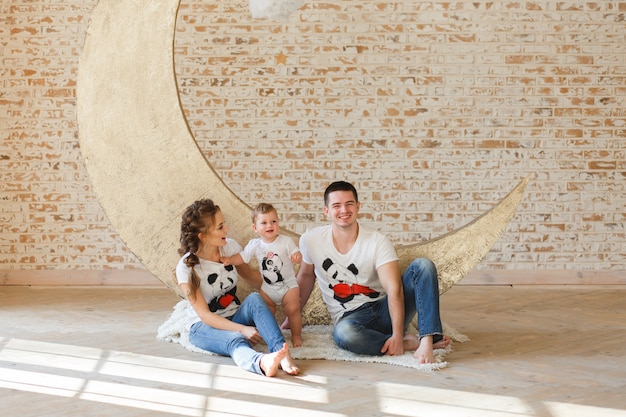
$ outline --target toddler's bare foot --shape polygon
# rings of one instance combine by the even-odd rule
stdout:
[[[276,375],[281,365],[281,361],[283,361],[288,353],[288,348],[286,342],[282,348],[278,351],[267,354],[261,356],[260,366],[265,375],[269,377],[272,377]]]
[[[293,347],[301,347],[303,344],[303,340],[301,336],[299,335],[297,336],[292,334],[292,343]]]

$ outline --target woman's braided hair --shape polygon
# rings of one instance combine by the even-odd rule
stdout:
[[[178,254],[182,256],[189,252],[189,256],[184,259],[185,265],[191,268],[192,273],[190,283],[190,292],[188,296],[195,297],[196,291],[200,284],[199,278],[193,269],[200,261],[197,255],[200,242],[198,234],[207,232],[213,224],[215,216],[221,209],[210,199],[202,199],[196,201],[187,207],[182,216],[181,223],[180,246],[178,250]]]

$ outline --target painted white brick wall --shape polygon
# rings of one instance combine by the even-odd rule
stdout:
[[[175,62],[182,105],[198,144],[225,182],[246,202],[270,201],[278,206],[284,227],[300,232],[323,222],[322,191],[330,181],[344,178],[357,184],[363,204],[363,223],[387,233],[397,244],[426,240],[460,227],[490,208],[527,174],[531,177],[526,196],[507,231],[478,268],[488,270],[608,271],[623,274],[626,257],[626,25],[626,3],[617,1],[587,2],[521,1],[517,2],[373,1],[310,2],[285,23],[251,19],[245,1],[228,3],[182,0],[175,42]],[[0,270],[142,269],[110,225],[94,195],[80,154],[76,117],[76,73],[94,1],[6,1],[0,4],[0,245]]]

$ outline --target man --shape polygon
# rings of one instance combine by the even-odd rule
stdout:
[[[316,277],[334,324],[333,338],[339,347],[359,354],[376,355],[401,355],[406,350],[414,350],[413,356],[422,364],[434,362],[433,348],[445,348],[450,342],[449,337],[443,335],[439,311],[438,279],[435,265],[429,260],[421,258],[414,260],[401,277],[396,252],[390,240],[380,233],[361,228],[357,220],[360,207],[357,191],[352,184],[342,181],[329,184],[324,194],[324,212],[332,224],[311,229],[301,236],[299,244],[302,255],[302,262],[297,276],[301,297],[301,309],[305,305],[313,289]],[[419,335],[405,335],[406,330],[417,311]]]

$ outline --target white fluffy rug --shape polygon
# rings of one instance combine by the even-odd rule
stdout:
[[[289,348],[293,359],[318,359],[344,361],[380,363],[413,368],[424,371],[431,371],[444,368],[447,364],[445,357],[452,349],[452,343],[445,349],[435,349],[436,363],[421,365],[416,363],[410,352],[400,356],[371,356],[354,354],[337,347],[332,338],[332,327],[328,325],[313,325],[303,327],[304,346],[299,348]],[[189,332],[183,327],[185,311],[188,304],[187,300],[181,300],[175,305],[174,310],[165,322],[159,327],[157,335],[158,340],[176,343],[193,352],[211,355],[214,353],[197,348],[189,340]],[[444,324],[444,333],[449,336],[453,341],[462,342],[469,340],[466,336],[458,333]],[[288,331],[284,331],[285,339],[289,342],[290,335]]]

